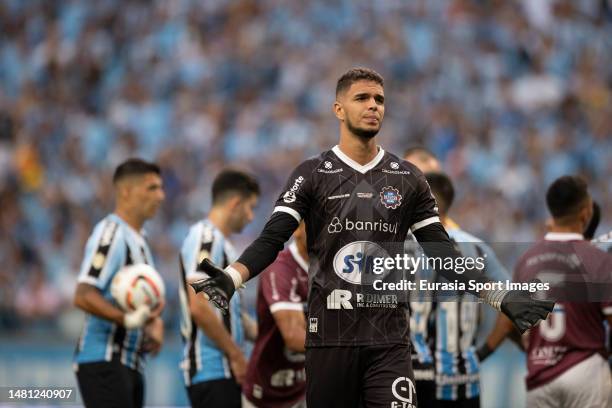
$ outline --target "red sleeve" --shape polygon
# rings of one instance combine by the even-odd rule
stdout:
[[[301,297],[298,293],[299,280],[295,272],[296,267],[290,265],[281,259],[277,259],[265,272],[261,274],[260,283],[264,298],[269,306],[270,312],[273,313],[279,310],[288,310],[303,311],[303,304],[306,300]]]

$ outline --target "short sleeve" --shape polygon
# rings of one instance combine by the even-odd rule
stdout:
[[[273,212],[284,212],[289,214],[295,218],[298,222],[305,218],[310,206],[311,195],[313,180],[313,168],[312,159],[302,163],[293,171],[279,197],[275,204]]]
[[[86,283],[94,286],[101,290],[105,289],[112,278],[125,262],[127,248],[123,234],[118,223],[111,221],[105,221],[98,225],[86,243],[85,252],[78,279],[78,283]]]
[[[284,262],[277,261],[270,266],[260,277],[260,286],[262,293],[271,313],[281,310],[286,310],[303,311],[303,304],[306,300],[301,297],[298,293],[299,280],[295,273],[295,268],[292,268]]]
[[[411,224],[410,231],[414,233],[417,230],[433,223],[440,222],[437,204],[425,177],[422,173],[419,173],[417,177],[417,182],[415,192],[415,204]]]
[[[197,223],[191,227],[187,236],[183,242],[181,249],[181,259],[185,273],[185,276],[188,281],[208,278],[206,274],[197,270],[198,265],[206,258],[210,258],[213,263],[216,261],[212,258],[212,253],[214,237],[212,229],[208,228],[201,223]]]

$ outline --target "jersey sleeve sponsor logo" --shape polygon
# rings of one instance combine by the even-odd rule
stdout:
[[[286,203],[292,203],[296,201],[296,193],[299,189],[304,180],[304,176],[299,176],[299,177],[295,179],[293,186],[283,195],[283,201]]]
[[[204,248],[203,247],[199,254],[198,259],[198,265],[200,265],[205,259],[209,259],[211,258],[210,254],[208,250]]]
[[[106,258],[105,254],[101,252],[97,252],[93,257],[91,265],[92,265],[94,269],[101,269],[104,265]]]
[[[399,190],[391,186],[385,186],[380,193],[381,202],[386,208],[391,209],[395,209],[400,206],[402,200],[402,196],[400,194]]]
[[[96,251],[91,260],[88,276],[98,278],[106,262],[109,251],[114,237],[119,225],[115,222],[109,222],[104,228]]]
[[[374,262],[374,258],[382,257],[386,256],[386,252],[382,247],[375,243],[368,241],[355,241],[344,246],[335,255],[333,262],[334,271],[340,278],[347,282],[354,284],[366,284],[373,279],[375,275],[373,271]],[[382,274],[376,274],[379,279]]]

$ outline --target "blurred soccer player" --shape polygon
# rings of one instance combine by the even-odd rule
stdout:
[[[405,150],[404,155],[404,160],[411,162],[423,173],[438,173],[442,171],[442,167],[437,157],[428,149],[422,146],[412,146]],[[459,228],[459,226],[452,218],[447,215],[445,225],[446,229],[451,228]]]
[[[373,284],[372,259],[378,254],[399,255],[403,250],[403,243],[409,228],[419,241],[433,243],[425,251],[429,257],[456,259],[460,257],[439,220],[435,202],[423,174],[414,166],[378,146],[376,136],[380,129],[385,111],[383,78],[373,70],[357,67],[343,74],[337,83],[333,109],[340,126],[339,145],[301,163],[291,174],[271,216],[260,236],[246,249],[237,261],[223,270],[208,262],[202,265],[211,278],[191,284],[198,291],[204,291],[212,302],[222,309],[227,309],[229,300],[243,281],[258,274],[272,263],[301,220],[305,219],[310,263],[306,352],[307,404],[312,407],[354,407],[361,401],[364,407],[395,407],[412,408],[417,405],[412,372],[406,311],[399,306],[398,294],[376,293]],[[525,330],[547,315],[552,303],[537,301],[518,291],[487,291],[479,293],[486,302],[510,315],[515,323]],[[452,280],[485,282],[485,278],[477,271],[469,270],[460,275],[448,266],[441,266],[439,273]],[[387,279],[397,279],[395,267]]]
[[[153,217],[164,198],[159,166],[139,159],[129,159],[116,168],[113,178],[116,195],[115,210],[97,224],[87,242],[74,300],[75,305],[86,312],[86,321],[76,349],[75,358],[75,368],[80,391],[84,404],[88,407],[143,407],[143,354],[148,351],[159,352],[163,339],[163,324],[160,317],[163,303],[152,312],[146,305],[126,314],[113,301],[110,292],[110,284],[117,271],[126,265],[141,263],[154,264],[151,252],[141,230],[145,221]]]
[[[478,328],[480,305],[472,294],[444,292],[444,297],[436,298],[434,294],[427,294],[428,299],[423,299],[425,294],[415,291],[410,302],[411,324],[411,336],[416,359],[413,358],[417,393],[420,405],[424,407],[460,407],[470,408],[479,406],[479,364],[475,348],[475,335]],[[439,207],[440,220],[463,256],[473,259],[480,258],[486,259],[486,274],[497,281],[505,281],[510,277],[490,246],[461,229],[447,226],[448,212],[454,200],[454,187],[449,177],[442,173],[427,173],[426,177]],[[415,280],[424,279],[434,281],[438,279],[434,271],[422,269],[415,274]]]
[[[441,164],[434,154],[428,149],[422,146],[414,146],[407,149],[404,153],[404,160],[408,161],[415,165],[420,170],[424,173],[437,172],[441,172],[442,170]]]
[[[243,381],[247,365],[243,350],[245,336],[255,338],[252,321],[241,311],[241,298],[238,293],[232,300],[228,312],[224,314],[204,301],[198,301],[195,294],[187,283],[206,277],[199,266],[204,259],[209,259],[216,264],[226,266],[236,258],[236,253],[228,238],[233,234],[240,233],[254,218],[253,210],[257,203],[260,192],[258,182],[250,175],[237,170],[227,169],[217,175],[212,186],[212,207],[207,218],[192,225],[181,249],[181,284],[179,288],[181,303],[181,331],[184,342],[184,354],[181,366],[190,401],[193,407],[240,407],[241,403],[240,385]]]
[[[260,408],[305,408],[306,381],[304,368],[306,327],[304,309],[308,288],[308,258],[305,227],[303,221],[294,233],[294,240],[260,276],[257,299],[257,314],[259,326],[258,336],[248,366],[247,374],[243,386],[243,408],[255,407]]]
[[[604,321],[612,322],[612,300],[587,302],[581,297],[579,302],[559,301],[547,320],[529,332],[527,352],[527,406],[536,408],[569,407],[612,407],[612,382],[606,356]],[[515,269],[514,281],[526,282],[542,274],[554,275],[556,281],[567,285],[566,295],[574,295],[581,287],[571,280],[576,277],[594,281],[604,278],[609,280],[612,272],[612,257],[585,240],[582,234],[592,215],[592,201],[585,182],[580,177],[564,176],[554,181],[547,191],[546,201],[553,220],[544,239],[533,246],[521,257]],[[495,330],[486,342],[487,354],[495,349],[509,330],[507,320],[499,319]]]

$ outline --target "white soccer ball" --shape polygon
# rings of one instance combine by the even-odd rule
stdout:
[[[165,288],[164,283],[159,273],[152,266],[145,264],[135,264],[126,266],[120,269],[113,278],[111,284],[111,294],[121,308],[125,311],[129,311],[137,309],[140,305],[147,304],[152,310],[164,299],[165,293]]]

